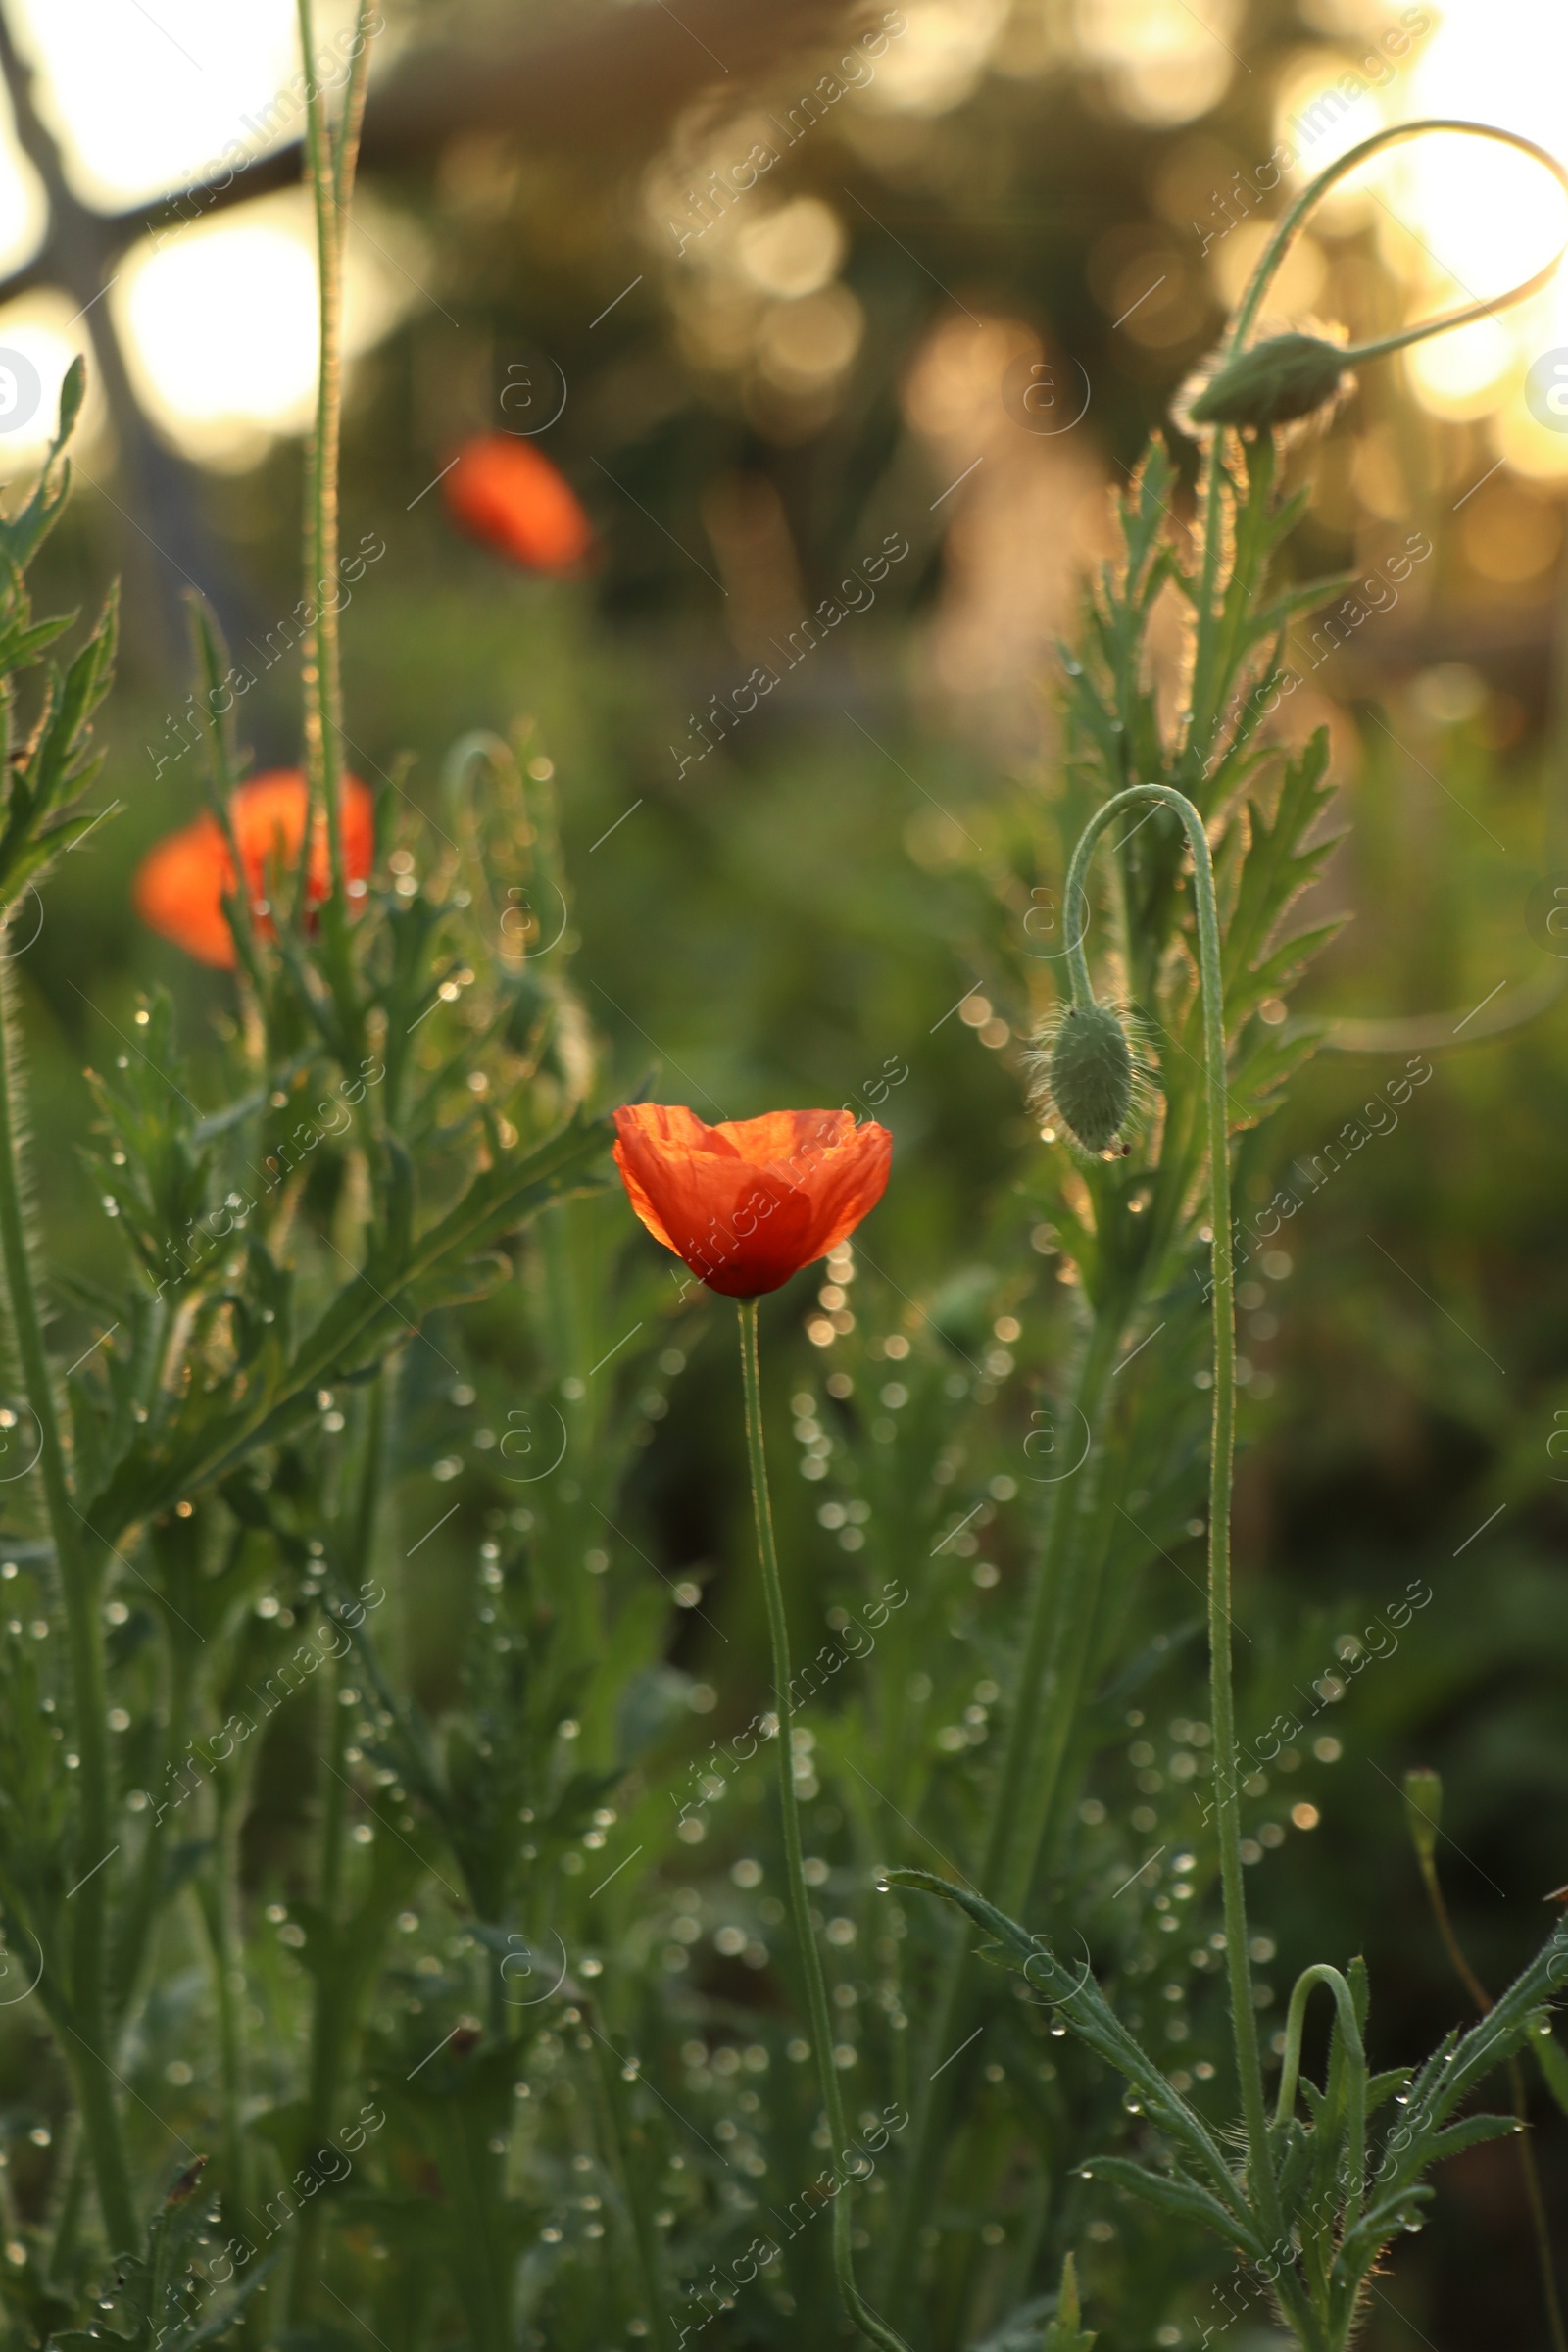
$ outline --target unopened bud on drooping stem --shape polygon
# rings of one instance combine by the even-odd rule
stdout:
[[[1418,1858],[1424,1868],[1430,1867],[1434,1860],[1440,1828],[1443,1799],[1443,1785],[1440,1773],[1429,1767],[1411,1767],[1402,1776],[1407,1824]]]
[[[1315,335],[1293,331],[1268,338],[1223,363],[1200,384],[1182,394],[1183,419],[1197,426],[1223,426],[1263,430],[1299,419],[1333,405],[1353,386],[1343,347]]]
[[[1136,1073],[1133,1052],[1121,1020],[1112,1006],[1093,1002],[1086,1005],[1070,1003],[1060,1017],[1047,1062],[1048,1093],[1056,1113],[1082,1148],[1093,1154],[1103,1152],[1117,1139],[1133,1105]]]
[[[1496,125],[1457,119],[1431,118],[1384,127],[1329,163],[1292,202],[1260,256],[1239,305],[1224,345],[1209,366],[1183,388],[1175,408],[1176,420],[1184,429],[1225,427],[1262,431],[1313,415],[1333,403],[1351,383],[1348,368],[1408,347],[1527,299],[1547,284],[1568,247],[1563,246],[1541,268],[1500,294],[1480,298],[1364,344],[1345,349],[1322,337],[1295,330],[1269,336],[1248,349],[1243,347],[1254,329],[1267,290],[1313,208],[1337,183],[1376,154],[1433,132],[1473,136],[1507,147],[1544,169],[1568,195],[1568,168],[1537,142]]]

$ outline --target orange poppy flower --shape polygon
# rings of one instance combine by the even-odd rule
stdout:
[[[236,952],[221,901],[235,890],[235,878],[228,847],[216,816],[206,810],[195,821],[161,840],[140,862],[131,890],[137,912],[148,925],[201,962],[225,969],[235,965]],[[291,871],[298,865],[305,828],[307,781],[299,770],[277,770],[261,774],[237,789],[230,802],[231,820],[253,909],[263,901],[268,866],[274,862]],[[373,858],[373,803],[369,789],[356,777],[344,778],[341,799],[343,857],[348,881],[365,881]],[[307,900],[317,904],[328,895],[330,868],[324,810],[317,810],[307,876]],[[258,934],[272,937],[272,927],[265,914],[254,914]]]
[[[574,492],[557,467],[527,441],[501,431],[468,441],[444,478],[443,487],[448,513],[460,528],[529,569],[558,577],[580,570],[593,544],[592,525]]]
[[[893,1141],[889,1131],[872,1121],[859,1126],[848,1110],[781,1110],[744,1121],[708,1126],[686,1106],[638,1104],[616,1109],[614,1157],[633,1208],[646,1228],[712,1290],[741,1299],[771,1292],[836,1247],[875,1205],[887,1184]]]

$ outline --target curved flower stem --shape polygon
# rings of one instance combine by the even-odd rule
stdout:
[[[834,2167],[844,2161],[849,2145],[840,2086],[834,2062],[832,2031],[821,1962],[810,1918],[792,1768],[790,1664],[787,1623],[767,1488],[758,1351],[758,1301],[753,1298],[738,1300],[748,1447],[759,1551],[771,1640],[773,1679],[777,1697],[780,1796],[791,1906],[820,2087],[830,2129]],[[868,2309],[856,2284],[851,2247],[851,2205],[847,2182],[834,2187],[832,2259],[844,2307],[862,2334],[887,2352],[909,2352],[905,2341]]]
[[[1522,2128],[1517,2141],[1522,2179],[1535,2239],[1544,2306],[1553,2352],[1568,2352],[1568,2339],[1558,2288],[1552,2239],[1530,2136],[1530,2122],[1523,2071],[1516,2055],[1508,2061],[1512,2105]],[[1481,2016],[1489,2015],[1495,2004],[1472,1969],[1452,1926],[1435,1861],[1430,1854],[1418,1853],[1418,1863],[1434,1918],[1449,1961]]]
[[[1231,1648],[1230,1525],[1234,1451],[1236,1357],[1223,980],[1217,903],[1208,842],[1200,812],[1185,795],[1169,786],[1140,783],[1112,797],[1089,820],[1072,856],[1064,894],[1068,910],[1080,904],[1095,845],[1105,828],[1134,804],[1151,801],[1173,809],[1184,826],[1195,871],[1199,959],[1203,1017],[1210,1199],[1214,1385],[1210,1466],[1208,1603],[1215,1791],[1232,2021],[1249,2151],[1249,2178],[1251,2196],[1270,2242],[1280,2242],[1284,2232],[1269,2148],[1252,1991],[1240,1844],[1239,1786]],[[1095,1002],[1081,935],[1070,956],[1071,988],[1080,1006]]]
[[[1390,126],[1365,139],[1322,170],[1289,205],[1257,263],[1217,353],[1221,367],[1242,352],[1256,322],[1265,295],[1292,242],[1322,196],[1373,155],[1433,131],[1478,136],[1514,149],[1547,170],[1568,194],[1568,171],[1546,150],[1526,137],[1492,124],[1448,118],[1434,118]],[[1199,772],[1205,773],[1220,713],[1210,707],[1223,617],[1225,428],[1219,426],[1210,435],[1203,492],[1202,557],[1197,610],[1198,623],[1186,755]],[[1346,365],[1380,357],[1525,300],[1549,282],[1564,256],[1562,247],[1542,269],[1501,295],[1475,301],[1373,342],[1345,350]]]
[[[1460,119],[1431,118],[1394,125],[1367,137],[1317,174],[1288,208],[1258,262],[1234,317],[1223,348],[1226,358],[1238,354],[1256,318],[1263,299],[1292,240],[1320,197],[1374,154],[1430,133],[1456,133],[1480,137],[1513,148],[1547,170],[1568,194],[1568,172],[1547,150],[1522,135],[1492,124]],[[1347,362],[1381,356],[1517,303],[1543,288],[1553,275],[1566,248],[1561,248],[1544,268],[1502,295],[1480,299],[1370,344],[1347,349]]]
[[[73,1500],[53,1378],[43,1335],[27,1235],[21,1175],[22,1118],[10,966],[0,961],[0,1250],[16,1345],[29,1408],[39,1423],[41,1479],[67,1620],[75,1732],[81,1762],[75,1870],[88,1873],[80,1885],[68,1969],[73,2046],[63,2051],[74,2082],[110,2251],[134,2253],[140,2241],[122,2127],[113,2092],[107,1988],[108,1877],[97,1864],[111,1856],[111,1772],[106,1731],[108,1707],[100,1598],[104,1563],[83,1539],[89,1533]]]
[[[1342,2038],[1349,2063],[1347,2070],[1349,2106],[1349,2126],[1347,2170],[1347,2212],[1358,2210],[1364,2176],[1365,2148],[1365,2074],[1362,2038],[1349,1984],[1341,1972],[1329,1964],[1317,1964],[1304,1970],[1294,1986],[1288,2013],[1275,2123],[1282,2124],[1293,2114],[1298,2082],[1300,2053],[1306,2004],[1315,1985],[1324,1984],[1333,1989]]]

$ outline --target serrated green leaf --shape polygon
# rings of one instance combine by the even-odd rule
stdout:
[[[1559,2106],[1568,2114],[1568,2058],[1555,2038],[1548,2020],[1544,2020],[1530,2031],[1527,2045],[1536,2059],[1548,2088]]]
[[[912,1886],[956,1904],[994,1936],[997,1951],[1054,2008],[1063,2022],[1129,2081],[1142,2096],[1152,2120],[1179,2141],[1206,2175],[1216,2193],[1239,2221],[1247,2214],[1243,2195],[1210,2133],[1110,2008],[1087,1967],[1069,1968],[1057,1959],[1045,1937],[1034,1936],[980,1895],[921,1870],[900,1869],[888,1873],[889,1884]]]
[[[1153,2206],[1187,2220],[1199,2222],[1250,2258],[1259,2259],[1264,2251],[1261,2240],[1211,2195],[1181,2172],[1155,2173],[1131,2160],[1112,2156],[1096,2156],[1084,2168],[1095,2180],[1108,2180]]]
[[[1522,2128],[1514,2115],[1482,2114],[1468,2118],[1456,2125],[1448,2127],[1424,2143],[1423,2160],[1431,2164],[1442,2161],[1470,2147],[1498,2137],[1517,2133]]]

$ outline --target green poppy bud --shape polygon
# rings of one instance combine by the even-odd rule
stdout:
[[[1402,1776],[1408,1829],[1419,1859],[1424,1867],[1430,1865],[1434,1859],[1441,1819],[1444,1785],[1438,1772],[1430,1767],[1411,1767]]]
[[[1196,425],[1245,427],[1262,430],[1304,417],[1332,404],[1348,385],[1344,349],[1319,337],[1292,331],[1262,341],[1221,365],[1209,378],[1184,399],[1185,416]]]
[[[1116,1139],[1132,1108],[1136,1068],[1131,1045],[1120,1018],[1111,1006],[1096,1003],[1085,1006],[1070,1004],[1061,1017],[1049,1057],[1049,1090],[1054,1110],[1083,1149],[1093,1154],[1105,1151]]]

